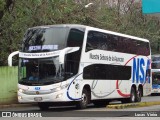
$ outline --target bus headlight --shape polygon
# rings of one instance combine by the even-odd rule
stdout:
[[[55,97],[57,98],[61,98],[63,96],[62,92],[61,94],[59,94]]]
[[[62,90],[61,89],[61,87],[60,87],[53,89],[54,92]]]
[[[50,90],[53,92],[56,92],[61,90],[67,88],[69,84],[68,84],[61,86]]]
[[[22,100],[22,96],[18,96],[18,100]]]
[[[20,88],[17,90],[22,93],[24,93],[24,90]]]

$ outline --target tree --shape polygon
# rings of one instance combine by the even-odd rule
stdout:
[[[114,3],[113,0],[107,0],[104,2],[107,2],[107,6],[103,3],[104,6],[102,8],[99,12],[98,16],[96,17],[99,21],[103,21],[103,25],[102,28],[114,31],[139,37],[145,38],[149,40],[150,40],[152,50],[152,54],[160,52],[160,51],[156,51],[158,50],[157,45],[160,38],[159,39],[160,32],[159,27],[160,29],[160,22],[158,18],[151,16],[142,14],[141,2],[139,2],[132,0],[114,0]]]
[[[55,24],[65,23],[67,22],[69,23],[74,20],[69,16],[72,15],[72,11],[75,11],[74,5],[75,6],[74,2],[70,1],[56,0],[26,0],[15,0],[17,1],[11,0],[2,0],[4,1],[0,1],[2,3],[0,7],[1,18],[0,21],[0,65],[7,65],[7,59],[9,54],[14,51],[17,51],[20,47],[19,45],[21,44],[22,38],[27,28],[40,25]]]

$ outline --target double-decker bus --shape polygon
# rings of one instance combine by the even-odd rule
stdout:
[[[160,54],[156,54],[158,55],[152,55],[152,94],[160,93]]]
[[[54,104],[73,103],[79,108],[86,108],[88,104],[92,102],[96,105],[106,105],[111,100],[116,99],[125,102],[140,102],[142,97],[150,94],[152,89],[151,72],[151,57],[150,44],[148,40],[115,32],[83,25],[65,24],[61,25],[53,25],[33,27],[28,29],[23,38],[22,47],[19,52],[19,70],[18,93],[18,101],[21,103],[30,103],[37,102],[41,110],[45,110]]]

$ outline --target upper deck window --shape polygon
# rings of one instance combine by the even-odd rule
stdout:
[[[150,49],[149,42],[142,41],[133,39],[126,37],[116,35],[112,34],[106,33],[95,31],[89,31],[88,34],[87,38],[86,51],[87,52],[91,50],[97,49],[102,50],[117,52],[132,54],[142,55],[146,56],[150,55]]]
[[[81,48],[83,43],[84,33],[84,31],[76,29],[71,29],[69,34],[67,43],[67,47],[76,47],[77,46]]]

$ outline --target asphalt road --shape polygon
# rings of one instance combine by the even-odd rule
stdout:
[[[89,105],[87,109],[79,110],[76,109],[75,106],[67,106],[55,107],[51,107],[49,110],[45,111],[40,111],[38,107],[36,106],[20,107],[16,107],[6,108],[0,109],[0,111],[4,112],[5,111],[20,113],[36,113],[41,114],[42,117],[66,117],[68,118],[64,120],[66,120],[70,117],[76,117],[77,120],[77,117],[101,117],[99,118],[106,117],[115,117],[113,118],[122,117],[140,117],[135,115],[146,115],[144,116],[139,116],[142,117],[157,117],[155,116],[154,115],[158,115],[156,116],[160,117],[160,105],[153,106],[147,107],[134,108],[120,109],[112,109],[104,107],[101,107],[97,108],[91,104],[92,105]],[[143,97],[142,100],[143,102],[152,101],[160,101],[160,96],[146,96],[148,97]],[[110,104],[120,104],[117,102],[113,102]],[[151,114],[149,113],[153,114],[153,116],[147,116]],[[143,112],[146,111],[145,113]]]
[[[142,97],[142,102],[157,101],[160,101],[160,94],[156,94],[152,96],[148,96]]]
[[[158,115],[153,117],[160,117],[160,105],[156,105],[158,106],[143,107],[137,108],[118,109],[109,109],[105,107],[97,108],[91,106],[86,109],[82,110],[77,110],[74,106],[66,107],[53,107],[46,111],[40,111],[38,107],[35,106],[31,107],[27,107],[9,108],[1,110],[2,112],[6,111],[14,113],[22,113],[20,114],[27,113],[33,113],[42,114],[39,116],[46,117],[137,117],[136,114],[140,114],[144,113],[145,115],[145,117],[152,117],[147,115],[149,114],[147,113],[154,113]],[[13,115],[14,117],[16,116],[14,115]],[[144,112],[145,110],[145,114]],[[144,117],[143,115],[142,117]]]

